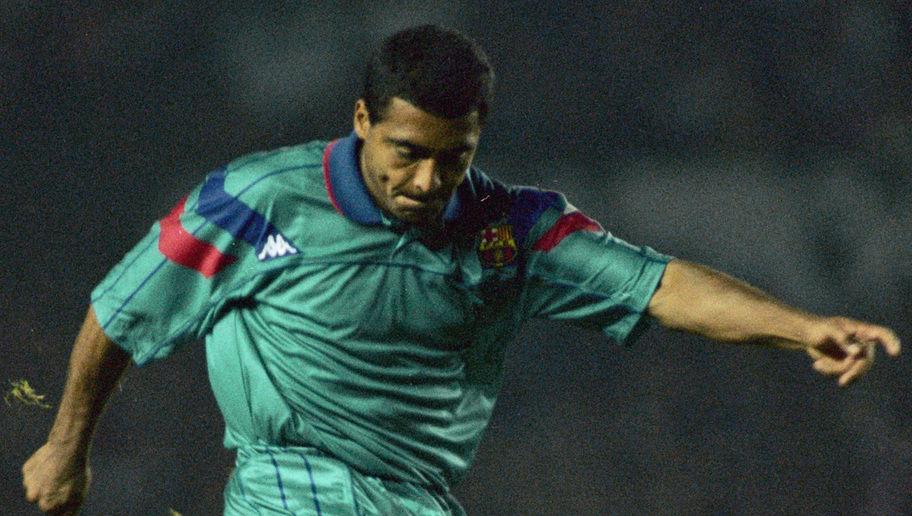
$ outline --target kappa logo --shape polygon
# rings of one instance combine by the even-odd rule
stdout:
[[[268,259],[285,256],[291,254],[297,254],[298,250],[296,249],[285,240],[281,234],[269,235],[266,242],[257,258],[262,261]]]
[[[483,267],[488,268],[492,267],[500,268],[514,261],[517,253],[517,246],[513,234],[512,226],[507,224],[499,224],[484,228],[480,233],[480,240],[478,248],[478,254]]]

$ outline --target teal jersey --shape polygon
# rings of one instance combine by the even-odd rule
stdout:
[[[600,330],[616,341],[629,340],[644,324],[643,313],[670,258],[645,247],[634,247],[612,236],[555,192],[503,185],[472,168],[447,205],[438,224],[422,228],[386,218],[373,202],[358,171],[358,139],[353,135],[331,142],[317,142],[243,157],[209,174],[202,184],[177,204],[93,291],[92,304],[105,333],[140,365],[166,357],[184,343],[205,337],[209,379],[226,424],[224,446],[308,446],[339,460],[365,474],[446,490],[466,473],[490,417],[502,379],[504,351],[523,321],[535,317],[566,320]]]

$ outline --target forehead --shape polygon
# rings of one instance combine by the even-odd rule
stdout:
[[[384,118],[374,126],[380,130],[385,138],[404,142],[434,150],[444,150],[462,147],[475,148],[477,145],[481,130],[477,112],[473,112],[463,117],[452,119],[443,118],[427,112],[400,98],[394,97],[387,106]]]

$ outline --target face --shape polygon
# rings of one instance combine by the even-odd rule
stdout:
[[[369,191],[376,204],[388,215],[416,225],[428,225],[438,221],[451,196],[464,179],[477,147],[481,130],[477,112],[458,119],[439,118],[402,99],[395,97],[389,103],[383,119],[375,123],[370,122],[364,100],[356,102],[354,117],[355,132],[362,141],[360,160],[362,175]]]

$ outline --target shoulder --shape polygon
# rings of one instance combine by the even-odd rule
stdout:
[[[542,232],[538,228],[549,227],[569,211],[575,210],[562,193],[531,186],[504,184],[473,168],[467,180],[468,186],[466,195],[469,207],[466,214],[482,227],[498,224],[508,224],[512,229],[513,234],[520,247],[531,235]]]
[[[263,198],[272,199],[276,196],[301,191],[313,191],[311,183],[322,180],[322,167],[323,153],[327,145],[327,141],[314,141],[308,143],[266,151],[253,153],[238,158],[211,174],[224,176],[224,186],[227,193],[247,203],[260,204]]]
[[[505,184],[489,176],[476,168],[471,168],[466,181],[467,185],[463,194],[469,204],[477,209],[486,204],[490,206],[492,211],[498,212],[503,215],[509,214],[514,218],[535,217],[550,208],[561,212],[569,205],[563,194],[557,191],[547,190],[532,186]]]
[[[246,155],[208,174],[199,189],[195,211],[208,221],[252,245],[259,259],[297,253],[296,244],[304,240],[301,233],[306,227],[299,222],[331,209],[323,182],[322,167],[322,155],[327,143],[322,140],[301,145]]]

